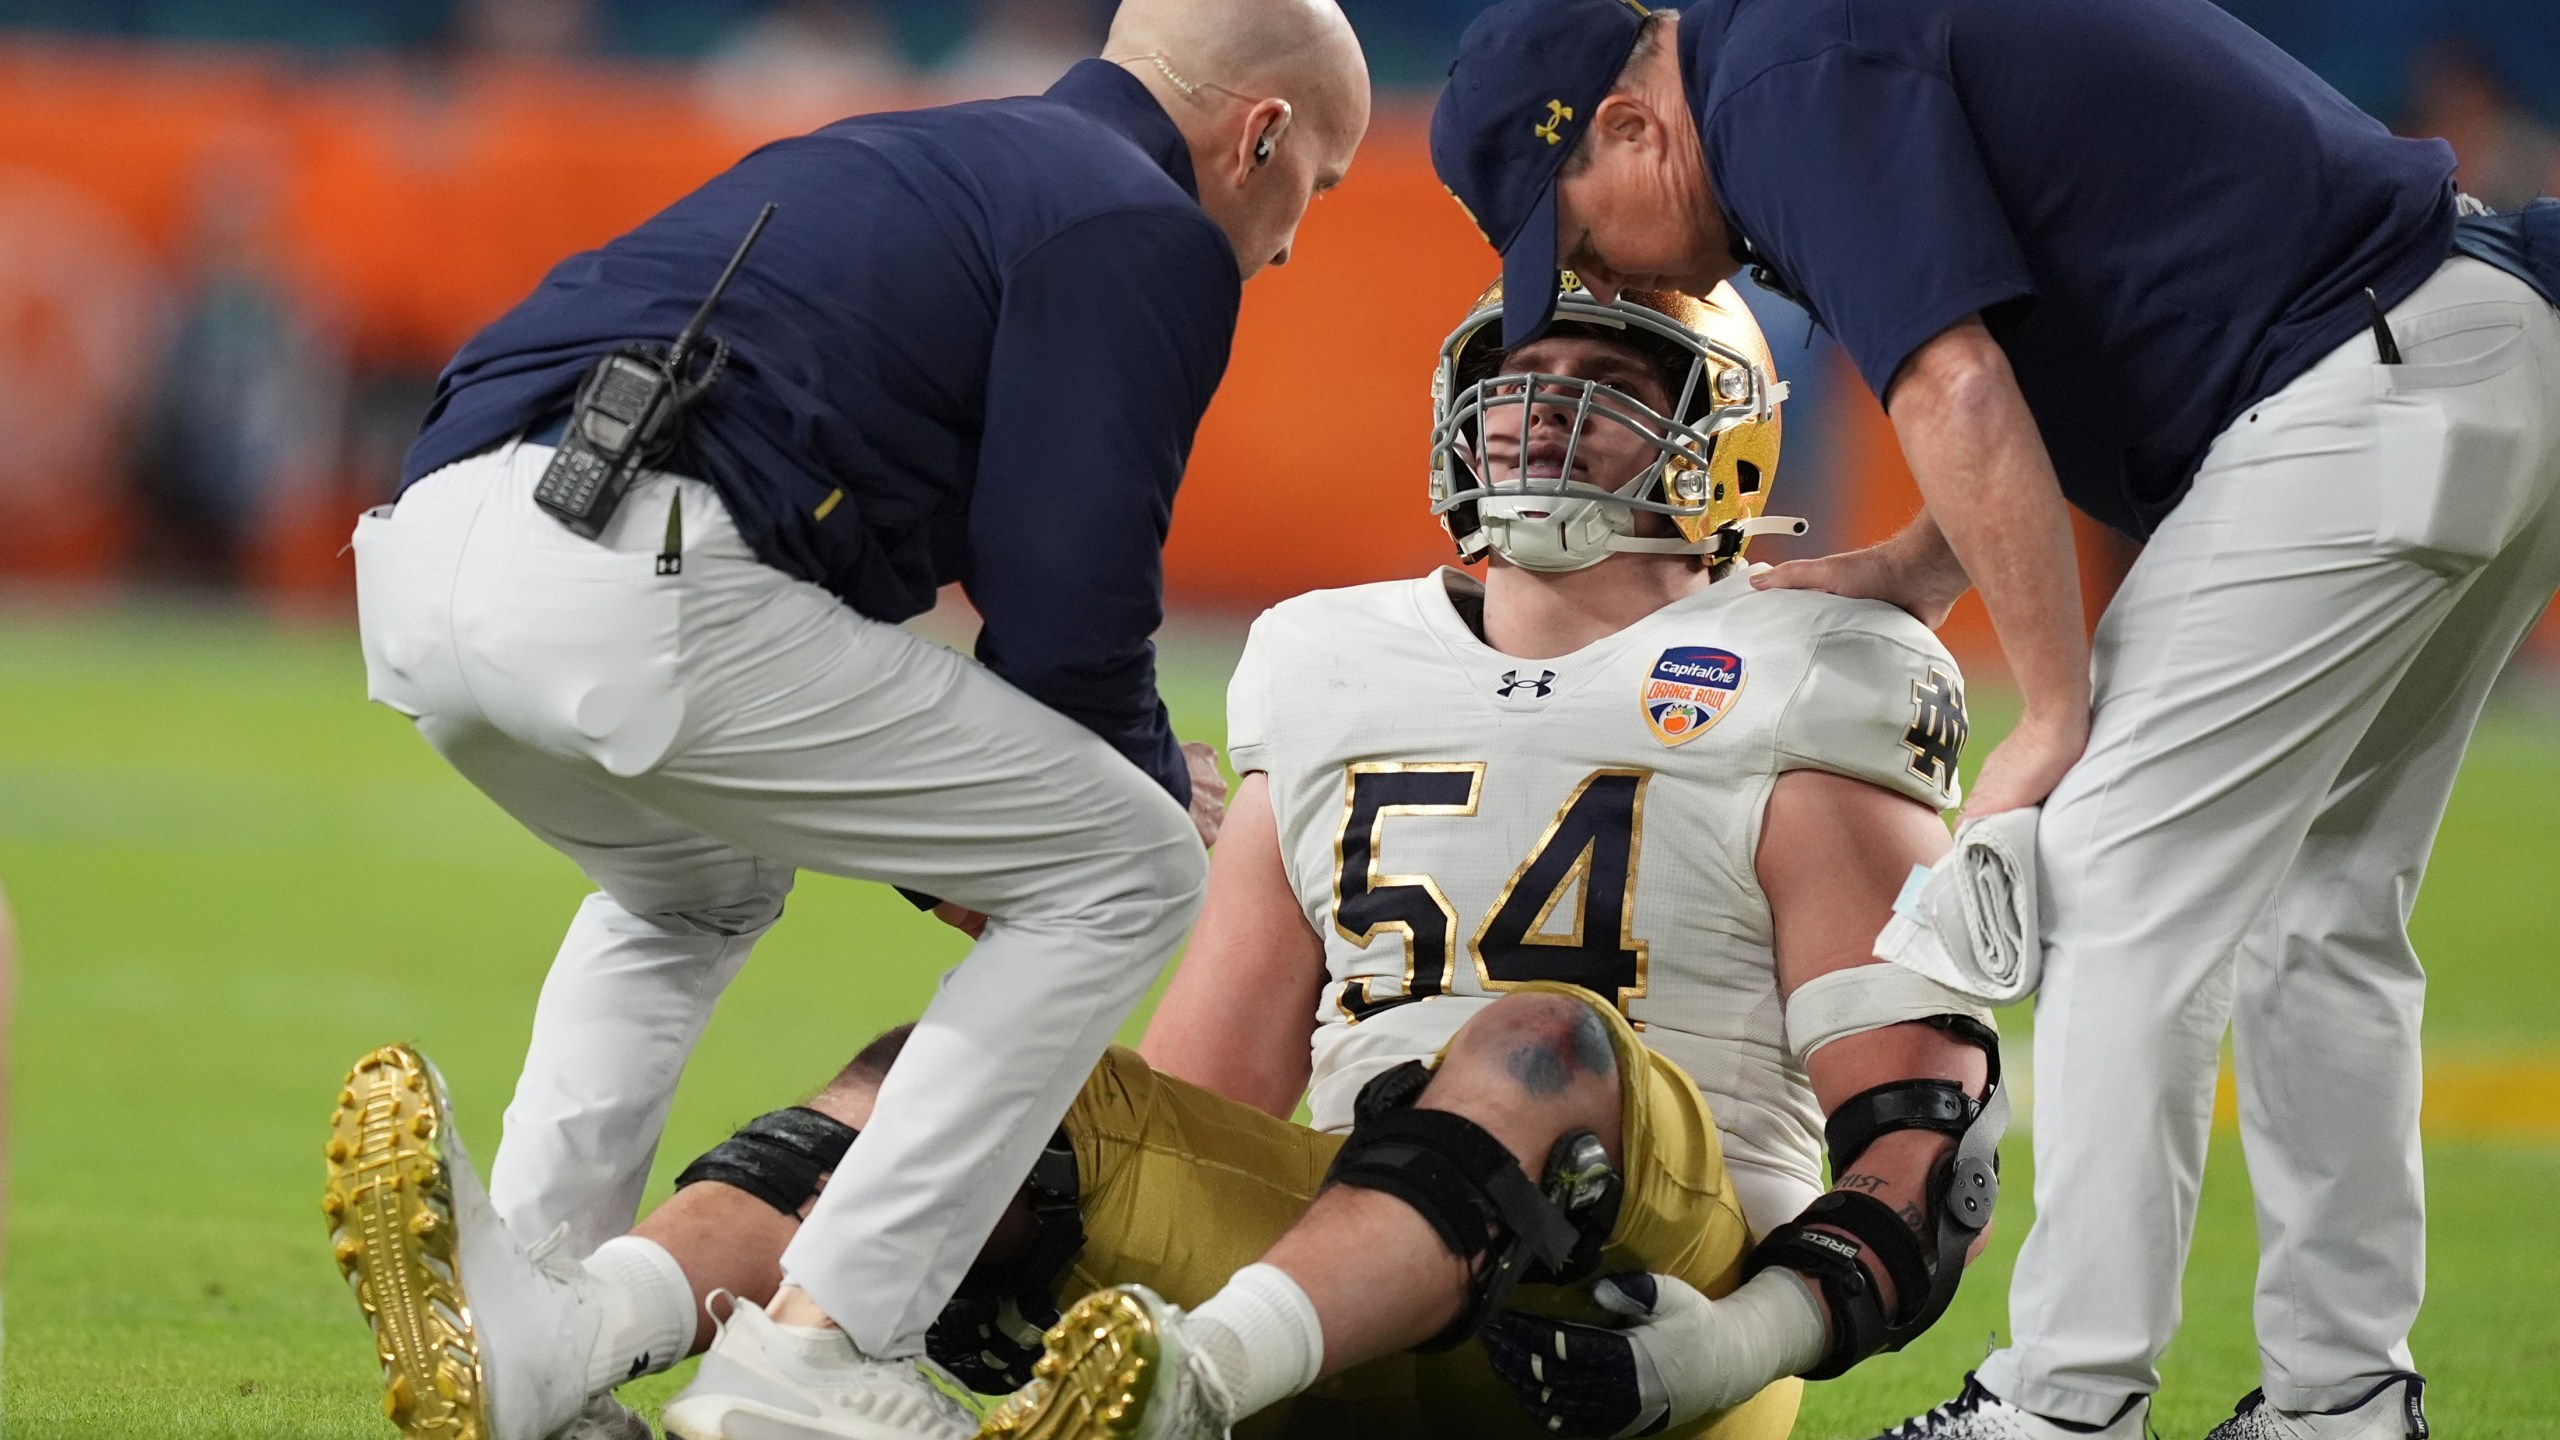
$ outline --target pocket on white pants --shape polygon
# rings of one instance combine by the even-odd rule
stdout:
[[[431,708],[428,672],[443,624],[445,601],[414,537],[395,525],[392,506],[373,507],[358,518],[351,540],[356,568],[360,643],[366,667],[368,698],[414,720]],[[443,566],[444,590],[449,592],[452,565]]]
[[[2379,473],[2376,537],[2380,545],[2441,569],[2469,570],[2496,556],[2534,513],[2544,491],[2543,399],[2526,306],[2463,306],[2476,322],[2411,340],[2405,347],[2412,363],[2373,367],[2374,427],[2370,456]]]
[[[665,760],[683,724],[686,708],[675,672],[683,577],[657,575],[651,552],[565,547],[519,549],[495,572],[475,569],[455,607],[462,670],[479,708],[502,732],[547,753],[586,759],[621,777],[642,774]]]

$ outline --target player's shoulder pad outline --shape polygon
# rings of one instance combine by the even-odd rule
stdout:
[[[1934,634],[1905,612],[1875,601],[1842,601],[1811,641],[1811,653],[1777,730],[1778,769],[1813,768],[1868,781],[1944,811],[1961,803],[1960,763],[1970,729],[1962,671]]]

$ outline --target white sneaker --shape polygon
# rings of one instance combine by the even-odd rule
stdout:
[[[2267,1403],[2263,1390],[2253,1391],[2241,1401],[2233,1416],[2210,1431],[2206,1440],[2427,1440],[2429,1429],[2422,1405],[2424,1378],[2405,1372],[2387,1377],[2357,1401],[2327,1412],[2293,1412],[2280,1410]]]
[[[940,1370],[926,1359],[876,1360],[863,1356],[845,1339],[836,1354],[814,1361],[761,1308],[738,1300],[705,1355],[693,1380],[661,1413],[668,1434],[681,1440],[970,1440],[976,1419],[956,1397],[957,1380],[947,1390],[935,1382]]]
[[[492,1209],[455,1128],[443,1082],[428,1060],[406,1045],[373,1051],[351,1070],[333,1117],[323,1209],[330,1221],[335,1257],[372,1329],[384,1377],[384,1412],[408,1440],[551,1440],[586,1410],[585,1369],[601,1321],[585,1292],[584,1269],[552,1253],[558,1234],[530,1250],[520,1244]]]
[[[1960,1394],[1954,1399],[1882,1433],[1876,1440],[2145,1440],[2149,1397],[2132,1397],[2107,1424],[2094,1428],[2077,1427],[2057,1422],[2000,1399],[1969,1373]]]
[[[551,1440],[657,1440],[646,1421],[633,1411],[608,1395],[591,1397],[584,1409],[563,1429],[555,1433]]]
[[[1048,1333],[1031,1383],[992,1411],[978,1433],[983,1440],[1220,1440],[1231,1431],[1232,1401],[1183,1338],[1183,1312],[1144,1286],[1131,1284],[1098,1291],[1075,1303]]]

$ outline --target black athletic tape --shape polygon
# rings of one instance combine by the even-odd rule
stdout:
[[[689,1165],[675,1180],[677,1190],[701,1181],[717,1181],[751,1193],[784,1215],[795,1218],[817,1192],[821,1179],[838,1166],[859,1131],[808,1107],[792,1107],[759,1116]]]

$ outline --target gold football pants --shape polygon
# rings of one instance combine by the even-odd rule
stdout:
[[[1310,1204],[1343,1137],[1315,1131],[1155,1071],[1134,1053],[1117,1047],[1105,1055],[1065,1119],[1079,1165],[1087,1243],[1062,1287],[1062,1303],[1109,1284],[1140,1283],[1184,1307],[1197,1306],[1270,1247]],[[1622,1154],[1625,1197],[1599,1273],[1648,1270],[1675,1275],[1714,1297],[1736,1286],[1750,1235],[1728,1184],[1717,1133],[1703,1098],[1685,1072],[1644,1046],[1617,1010],[1582,990],[1540,984],[1587,1001],[1609,1024],[1624,1086]],[[1404,1440],[1413,1436],[1455,1440],[1545,1440],[1492,1370],[1482,1345],[1471,1342],[1451,1352],[1381,1357],[1335,1376],[1239,1425],[1239,1440]],[[1802,1382],[1788,1378],[1741,1406],[1665,1433],[1718,1440],[1777,1440],[1791,1430]],[[1599,1319],[1582,1287],[1523,1286],[1510,1303],[1561,1318]]]

